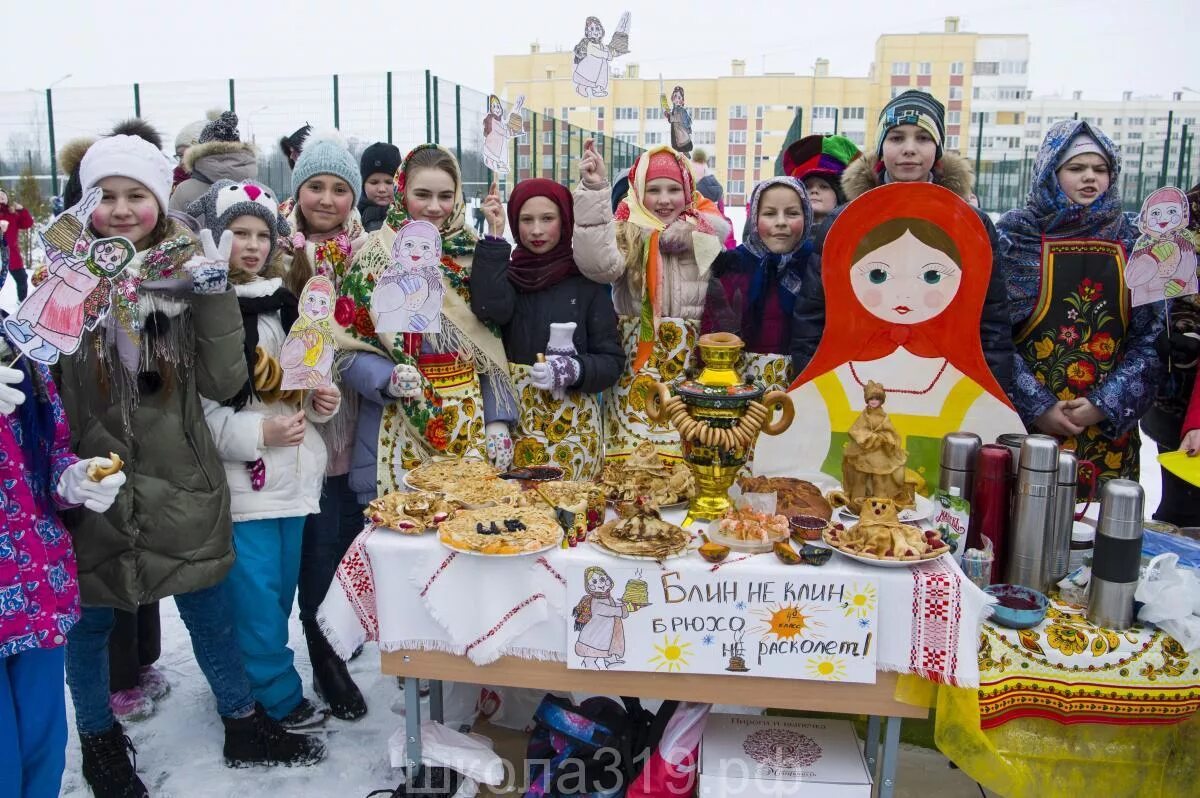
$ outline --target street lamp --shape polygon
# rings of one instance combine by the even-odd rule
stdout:
[[[50,163],[52,195],[58,196],[57,160],[53,117],[52,88],[71,77],[71,72],[54,81],[45,88],[50,154]],[[26,90],[37,92],[33,88]]]

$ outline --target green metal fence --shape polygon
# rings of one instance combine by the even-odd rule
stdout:
[[[439,78],[427,70],[256,80],[217,80],[93,87],[59,87],[42,91],[0,93],[0,186],[14,187],[23,173],[30,173],[44,198],[60,193],[67,178],[55,154],[71,138],[106,134],[118,120],[139,116],[162,133],[165,151],[173,152],[176,132],[210,112],[231,109],[238,113],[241,138],[256,145],[259,152],[260,179],[283,196],[291,195],[290,170],[277,142],[304,124],[339,128],[357,153],[374,141],[391,141],[404,152],[421,142],[434,141],[453,151],[462,165],[467,197],[482,197],[493,177],[482,160],[483,128],[488,93]],[[592,138],[613,173],[629,167],[641,148],[525,108],[525,136],[512,141],[509,176],[500,182],[505,197],[515,181],[539,175],[570,186],[578,179],[578,163],[585,139]]]

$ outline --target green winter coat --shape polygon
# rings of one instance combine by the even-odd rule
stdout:
[[[242,320],[234,290],[217,295],[188,294],[166,303],[172,307],[166,323],[192,333],[177,339],[183,355],[157,391],[143,382],[136,405],[124,410],[111,387],[113,370],[123,369],[114,347],[108,350],[108,363],[100,363],[95,338],[88,334],[74,357],[61,359],[59,386],[72,431],[73,447],[82,459],[116,452],[124,461],[128,480],[110,510],[102,515],[77,509],[65,515],[75,548],[83,604],[130,609],[167,597],[209,587],[223,580],[233,561],[229,489],[201,405],[201,395],[219,402],[234,396],[246,380]],[[194,251],[194,244],[172,253],[176,271]],[[139,288],[144,308],[150,293]]]

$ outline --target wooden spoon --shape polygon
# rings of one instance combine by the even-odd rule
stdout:
[[[713,563],[719,563],[723,561],[727,558],[731,551],[730,547],[720,544],[711,542],[704,533],[699,533],[703,542],[698,550],[701,556],[707,561]]]

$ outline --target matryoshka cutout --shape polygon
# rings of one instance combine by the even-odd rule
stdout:
[[[991,273],[992,253],[987,231],[974,210],[949,190],[932,184],[893,184],[871,190],[847,206],[829,230],[823,251],[822,272],[826,311],[826,329],[814,357],[790,389],[798,418],[807,419],[779,436],[760,438],[753,458],[756,473],[783,475],[822,472],[839,478],[850,427],[865,407],[864,388],[872,380],[886,389],[889,416],[907,450],[910,477],[925,494],[936,486],[941,437],[953,431],[972,431],[989,441],[1004,433],[1025,431],[1020,419],[987,366],[980,339],[980,322]]]
[[[336,346],[332,331],[332,313],[335,294],[332,282],[327,277],[315,276],[304,285],[299,301],[299,317],[290,330],[281,351],[280,361],[283,371],[281,388],[285,390],[312,389],[332,384],[332,368],[336,352]]]
[[[1197,238],[1189,228],[1190,216],[1188,199],[1182,190],[1174,187],[1163,187],[1151,193],[1143,203],[1138,222],[1142,235],[1137,239],[1125,270],[1126,281],[1131,290],[1133,307],[1198,292],[1197,267]]]
[[[381,275],[372,295],[371,309],[375,316],[375,329],[377,333],[440,333],[444,288],[440,278],[439,264],[442,254],[440,233],[433,224],[423,221],[410,221],[400,228],[392,247],[392,264]]]

